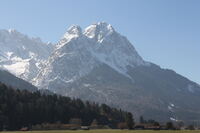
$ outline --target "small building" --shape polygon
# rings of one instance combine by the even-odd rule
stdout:
[[[87,126],[81,126],[81,129],[84,130],[88,130],[91,129]]]
[[[23,127],[19,130],[22,131],[29,131],[29,128],[27,127]]]

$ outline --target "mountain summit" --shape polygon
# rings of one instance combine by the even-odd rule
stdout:
[[[40,88],[48,89],[59,94],[67,96],[80,98],[86,100],[95,101],[101,103],[106,103],[112,106],[125,109],[134,113],[137,119],[141,114],[147,118],[165,121],[172,120],[184,120],[188,121],[196,119],[200,120],[199,114],[200,110],[198,101],[200,100],[200,88],[197,84],[178,74],[171,70],[159,68],[159,66],[149,62],[144,61],[140,55],[137,52],[132,44],[127,39],[127,38],[118,33],[111,25],[104,22],[98,22],[100,23],[92,24],[83,30],[78,26],[72,25],[55,47],[54,51],[48,59],[46,65],[42,68],[37,77],[33,79],[33,83]]]
[[[80,79],[81,77],[85,76],[91,72],[95,68],[103,64],[108,66],[125,76],[130,77],[127,73],[128,67],[145,66],[150,64],[146,62],[139,56],[132,44],[123,36],[116,32],[111,25],[104,22],[99,22],[101,23],[94,24],[87,27],[83,32],[79,26],[71,26],[56,46],[56,48],[54,52],[48,61],[48,62],[43,71],[41,71],[36,80],[36,85],[40,86],[43,88],[50,87],[49,84],[51,84],[52,80],[43,80],[43,78],[56,79],[54,80],[62,79],[67,85],[69,81]],[[59,69],[60,70],[56,70],[56,73],[48,71],[51,69]]]
[[[114,28],[109,24],[108,24],[104,22],[99,22],[99,23],[88,26],[85,30],[84,33],[87,37],[92,38],[99,42],[101,42],[105,37],[110,35],[111,34],[115,32]]]

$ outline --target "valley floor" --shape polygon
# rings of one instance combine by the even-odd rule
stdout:
[[[55,130],[53,131],[28,131],[25,133],[200,133],[200,130],[188,130],[174,131],[170,130],[158,131],[142,130],[87,130],[89,131],[84,130],[68,131],[70,130],[65,131],[67,130],[63,131],[65,130],[60,131],[62,130]],[[0,132],[1,133],[22,133],[25,131],[16,131],[14,132]]]

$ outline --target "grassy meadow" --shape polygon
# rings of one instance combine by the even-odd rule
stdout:
[[[72,131],[66,130],[68,131],[64,130],[66,131],[61,130],[63,131],[57,130],[53,130],[55,131],[28,131],[25,133],[200,133],[200,130],[185,130],[175,131],[169,130],[159,131],[143,130],[80,130]],[[13,132],[0,132],[3,133],[22,133],[25,131],[15,131]]]

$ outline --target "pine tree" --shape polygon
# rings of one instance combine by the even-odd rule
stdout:
[[[134,121],[133,117],[131,113],[127,113],[126,116],[126,122],[129,129],[132,129],[134,125]]]

